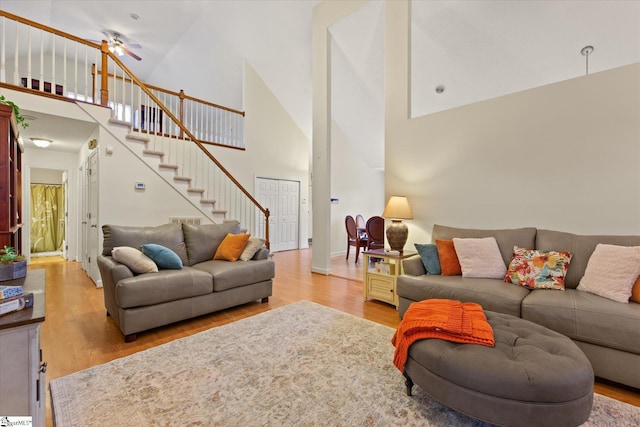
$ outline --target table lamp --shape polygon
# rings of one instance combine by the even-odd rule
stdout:
[[[401,254],[408,237],[408,228],[406,224],[402,222],[402,219],[413,219],[412,212],[406,197],[402,196],[391,196],[386,206],[382,215],[385,218],[391,219],[392,222],[386,230],[387,239],[392,250],[398,250]]]

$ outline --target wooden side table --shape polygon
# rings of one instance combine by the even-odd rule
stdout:
[[[389,303],[393,305],[397,308],[399,304],[396,289],[397,277],[402,274],[402,260],[417,255],[416,251],[405,251],[401,254],[380,249],[368,250],[363,252],[364,260],[364,268],[363,291],[365,300],[371,298]],[[380,263],[373,263],[371,259],[378,259]]]
[[[25,278],[2,282],[6,285],[22,285],[24,293],[33,293],[34,297],[33,307],[4,315],[0,317],[0,415],[10,416],[32,416],[32,426],[44,427],[45,423],[46,371],[46,362],[42,362],[42,353],[40,345],[40,326],[45,318],[45,269],[36,269],[28,271]]]

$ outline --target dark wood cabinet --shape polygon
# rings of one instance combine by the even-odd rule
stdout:
[[[19,133],[12,106],[0,104],[0,248],[7,246],[13,246],[18,253],[22,253],[22,160],[23,148],[18,139]]]

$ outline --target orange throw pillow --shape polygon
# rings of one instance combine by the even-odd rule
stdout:
[[[448,276],[461,275],[462,273],[461,266],[452,240],[440,240],[436,239],[436,245],[441,267],[441,275]]]
[[[244,249],[250,237],[250,234],[234,234],[228,233],[217,249],[213,259],[216,260],[237,261]]]
[[[640,303],[640,276],[635,282],[632,289],[632,294],[629,300],[637,303]]]

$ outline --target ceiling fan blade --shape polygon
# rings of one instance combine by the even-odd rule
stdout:
[[[137,55],[135,54],[125,47],[123,46],[122,48],[125,53],[137,60],[139,61],[142,59]]]
[[[102,34],[106,37],[106,41],[111,42],[114,38],[114,36],[110,33],[106,31],[102,31]]]
[[[127,42],[126,44],[128,48],[133,48],[140,49],[143,47],[140,44],[136,43]]]

